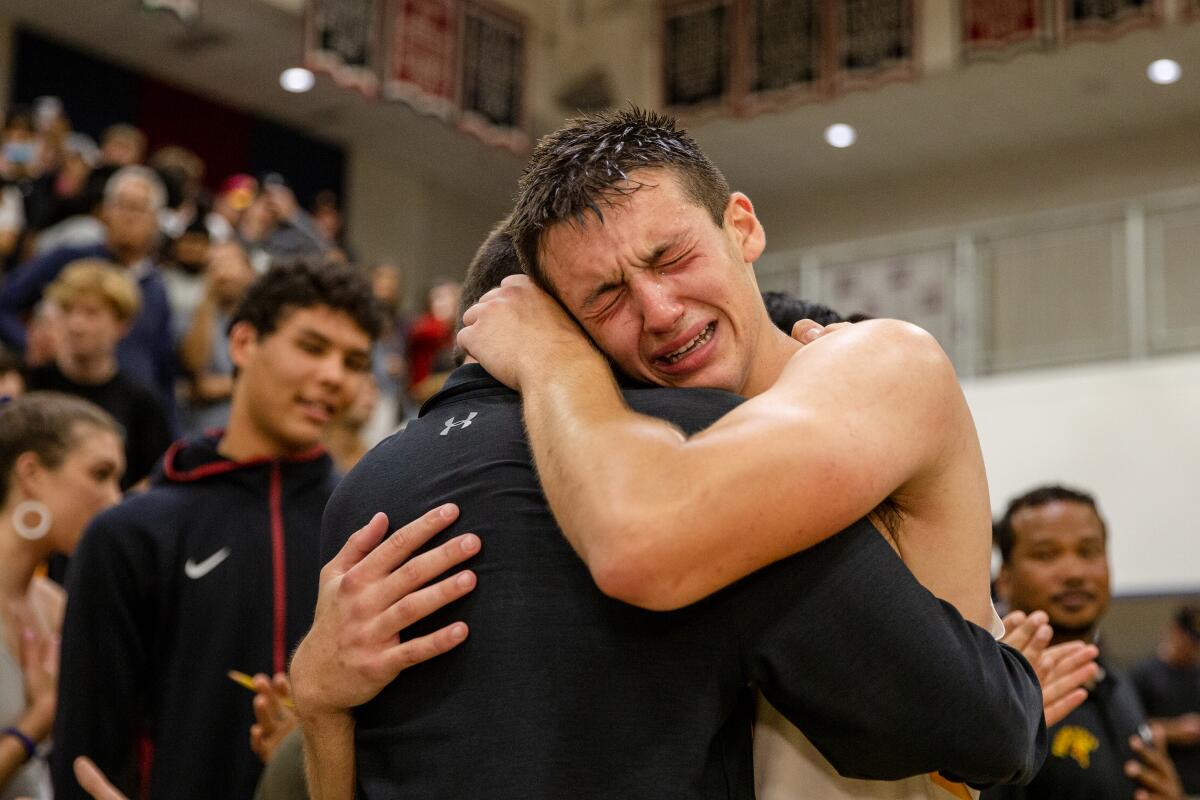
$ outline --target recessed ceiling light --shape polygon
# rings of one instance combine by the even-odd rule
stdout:
[[[1147,76],[1153,83],[1161,85],[1168,85],[1176,82],[1180,79],[1182,71],[1180,65],[1176,61],[1169,59],[1160,59],[1151,63],[1147,69]]]
[[[294,93],[303,93],[312,89],[315,83],[315,75],[309,70],[302,67],[293,67],[283,71],[280,76],[280,85],[286,91]]]
[[[856,130],[852,126],[842,123],[838,123],[829,126],[825,131],[824,137],[827,143],[836,148],[845,148],[849,147],[855,143],[857,136]]]

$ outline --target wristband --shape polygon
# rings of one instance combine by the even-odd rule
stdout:
[[[16,727],[5,727],[0,733],[14,737],[21,743],[26,753],[26,761],[32,759],[36,753],[36,743]]]

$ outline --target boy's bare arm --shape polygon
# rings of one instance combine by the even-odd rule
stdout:
[[[774,385],[690,440],[666,423],[635,414],[625,406],[605,362],[552,299],[532,286],[506,281],[505,290],[513,299],[489,306],[487,317],[470,310],[459,342],[494,375],[522,391],[531,445],[548,499],[565,534],[590,567],[601,589],[623,600],[650,608],[673,608],[692,602],[766,565],[818,542],[866,515],[889,495],[913,498],[915,507],[947,468],[947,451],[971,422],[951,365],[932,337],[907,323],[883,320],[860,324],[809,345],[795,355]],[[527,335],[533,318],[542,336]]]

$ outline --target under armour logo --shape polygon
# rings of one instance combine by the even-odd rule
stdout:
[[[466,419],[461,421],[456,421],[453,417],[445,421],[446,427],[441,431],[440,435],[444,436],[448,434],[451,429],[457,427],[465,428],[471,425],[473,419],[477,416],[477,412],[469,412],[469,413]]]

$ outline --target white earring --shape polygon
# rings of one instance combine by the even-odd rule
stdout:
[[[18,503],[14,510],[12,518],[14,528],[17,534],[26,540],[33,541],[39,540],[47,534],[52,524],[52,515],[48,506],[43,502],[36,500],[28,500]],[[37,521],[31,525],[27,523],[26,516],[36,515]]]

